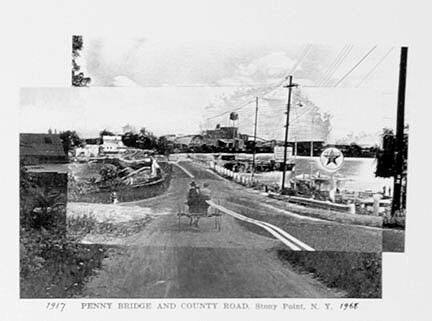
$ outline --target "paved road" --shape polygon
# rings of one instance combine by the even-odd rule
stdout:
[[[297,273],[289,264],[281,262],[277,255],[277,250],[286,246],[268,232],[256,225],[242,221],[225,214],[222,218],[222,227],[220,231],[214,229],[214,218],[201,219],[199,229],[189,226],[188,221],[185,217],[179,225],[176,215],[178,209],[185,201],[189,183],[193,180],[200,184],[209,182],[212,193],[212,198],[224,207],[246,216],[279,226],[291,236],[303,242],[316,250],[361,251],[381,251],[382,238],[380,230],[297,217],[279,209],[267,198],[221,178],[193,163],[182,161],[175,168],[171,185],[166,194],[154,198],[132,203],[144,207],[151,208],[157,218],[140,233],[127,240],[128,247],[124,254],[106,259],[101,270],[88,283],[85,294],[91,297],[158,298],[203,297],[207,298],[242,297],[300,297],[304,298],[325,297],[339,297],[342,293],[329,289],[309,275]]]
[[[180,162],[179,164],[194,176],[194,180],[200,183],[204,181],[209,182],[214,198],[219,200],[225,206],[244,215],[257,219],[271,223],[282,228],[291,235],[312,247],[316,250],[327,251],[348,251],[371,252],[381,252],[382,248],[382,229],[351,225],[300,216],[282,209],[279,205],[281,201],[271,199],[260,193],[244,187],[232,182],[220,178],[211,172],[190,162]],[[251,230],[268,235],[260,229],[250,226]]]

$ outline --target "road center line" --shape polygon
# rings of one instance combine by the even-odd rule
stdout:
[[[215,208],[219,209],[219,210],[236,218],[259,226],[267,231],[282,242],[291,249],[297,251],[304,251],[302,250],[310,251],[314,251],[314,249],[306,244],[295,238],[283,230],[268,223],[253,219],[242,215],[218,205],[211,201],[208,201],[209,205],[213,206]]]
[[[278,227],[268,223],[264,222],[263,223],[263,224],[270,227],[279,233],[286,238],[290,240],[308,251],[315,251],[313,248],[289,234],[285,231]]]
[[[176,162],[173,162],[171,163],[178,167],[186,173],[190,178],[194,178],[194,175],[192,174],[186,169],[182,166],[180,165]]]

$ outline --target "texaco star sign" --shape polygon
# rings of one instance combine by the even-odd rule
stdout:
[[[323,166],[325,170],[334,172],[335,171],[339,170],[343,165],[344,161],[344,157],[342,153],[339,149],[332,147],[325,149],[322,153],[320,157],[320,162],[322,166]]]

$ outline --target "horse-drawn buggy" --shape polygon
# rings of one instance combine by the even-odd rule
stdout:
[[[203,218],[210,218],[214,217],[214,227],[217,231],[221,231],[221,219],[222,213],[217,209],[210,207],[209,202],[211,198],[210,195],[210,191],[208,190],[208,186],[205,182],[202,189],[194,183],[196,182],[191,182],[191,187],[188,194],[187,200],[184,204],[179,206],[179,209],[177,214],[178,218],[178,225],[180,229],[181,217],[185,217],[189,218],[189,225],[198,228],[199,226],[199,220]]]

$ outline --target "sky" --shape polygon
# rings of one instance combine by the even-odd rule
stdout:
[[[329,45],[319,44],[291,43],[281,40],[257,41],[229,38],[217,41],[202,39],[181,39],[168,41],[158,37],[115,37],[85,36],[83,49],[78,61],[84,73],[92,79],[91,87],[87,88],[25,88],[21,90],[21,131],[45,131],[49,128],[61,130],[74,128],[84,136],[95,136],[103,127],[120,132],[122,126],[130,124],[137,128],[145,127],[157,134],[190,134],[214,127],[218,123],[228,125],[228,111],[238,111],[240,132],[252,134],[255,105],[255,96],[259,96],[260,114],[258,125],[258,136],[268,139],[282,139],[287,90],[280,86],[287,74],[292,74],[297,87],[293,102],[290,138],[302,139],[302,129],[325,124],[319,120],[329,114],[328,134],[323,139],[330,143],[350,140],[364,144],[379,143],[382,127],[395,127],[399,49],[384,45],[358,45],[346,43]],[[47,115],[35,123],[34,118],[41,113]]]

